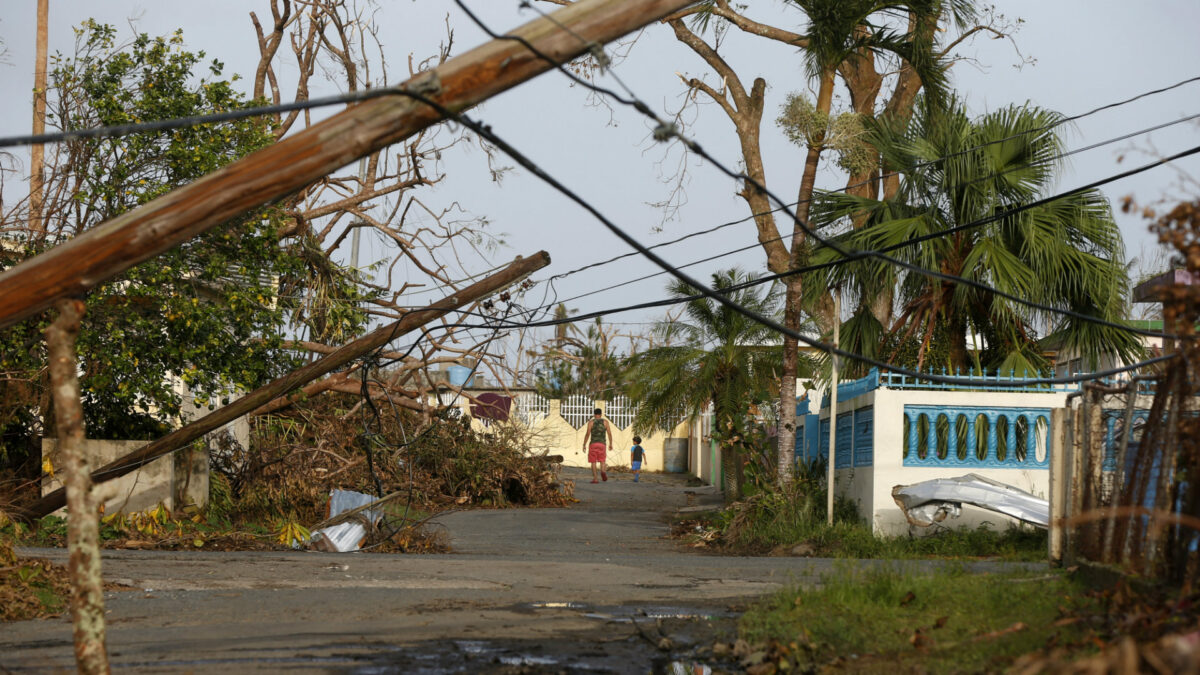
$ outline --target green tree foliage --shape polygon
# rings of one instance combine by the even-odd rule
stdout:
[[[615,333],[598,317],[583,332],[571,323],[558,324],[552,344],[543,347],[539,357],[542,363],[535,373],[535,387],[540,394],[549,398],[562,398],[577,394],[586,394],[601,399],[608,399],[624,392],[622,377],[623,357],[616,352]],[[572,312],[560,303],[555,311],[555,319],[566,319]]]
[[[713,411],[713,435],[721,446],[727,498],[736,496],[742,458],[762,449],[752,442],[756,408],[776,395],[782,358],[774,331],[711,299],[701,298],[688,301],[680,320],[661,322],[654,330],[667,344],[630,357],[626,375],[630,395],[640,406],[633,426],[641,431],[665,427],[665,421],[678,419],[678,414],[698,415],[711,404]],[[733,302],[764,315],[773,316],[779,312],[780,297],[775,287],[733,288],[755,277],[735,268],[713,274],[711,288],[725,292]],[[695,295],[698,290],[677,281],[667,289],[676,298]]]
[[[942,110],[919,109],[909,125],[876,123],[870,133],[885,162],[899,171],[902,180],[895,198],[876,200],[839,193],[825,193],[813,208],[814,224],[827,227],[866,214],[866,224],[837,238],[849,249],[883,249],[914,238],[988,218],[1049,195],[1061,163],[1062,143],[1056,132],[1061,115],[1030,105],[1009,107],[972,119],[959,101]],[[1052,333],[1060,345],[1080,351],[1094,368],[1104,354],[1132,360],[1141,353],[1137,341],[1129,333],[1018,304],[993,293],[941,281],[869,259],[829,269],[806,285],[811,290],[837,285],[865,298],[898,287],[899,316],[891,326],[868,325],[873,319],[869,312],[856,314],[849,348],[915,366],[961,368],[981,367],[1032,373],[1046,366],[1039,337]],[[1106,198],[1091,189],[975,227],[895,250],[892,255],[923,267],[976,280],[1022,298],[1115,321],[1121,321],[1129,284],[1123,265],[1123,244]],[[832,261],[839,255],[825,248],[814,255],[814,263]]]
[[[101,438],[138,438],[156,434],[180,413],[184,384],[199,405],[211,405],[237,388],[250,388],[290,368],[293,359],[281,347],[287,304],[277,296],[280,282],[299,275],[302,260],[279,243],[280,214],[265,206],[218,227],[103,284],[90,292],[78,347],[81,360],[81,385],[89,436]],[[126,212],[274,141],[270,126],[259,119],[248,119],[111,138],[73,141],[55,149],[50,185],[45,235],[34,229],[20,245],[5,247],[5,267]],[[55,55],[50,74],[48,126],[69,129],[177,118],[242,108],[250,104],[222,74],[222,63],[185,49],[181,31],[165,38],[139,35],[126,45],[116,45],[116,29],[88,20],[78,31],[74,56]],[[48,411],[41,330],[48,318],[44,314],[3,333],[2,369],[26,372],[29,396],[20,404],[4,398],[7,419],[28,418],[30,408]]]

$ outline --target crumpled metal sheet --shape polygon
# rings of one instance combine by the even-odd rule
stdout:
[[[976,474],[969,474],[961,477],[934,479],[906,486],[898,485],[893,488],[892,495],[897,504],[901,508],[910,524],[923,527],[928,527],[949,517],[959,517],[963,503],[1004,514],[1025,522],[1045,528],[1049,527],[1049,502],[1030,493]]]
[[[910,523],[922,526],[929,526],[935,523],[939,523],[948,518],[958,518],[961,514],[961,504],[948,502],[929,502],[906,510],[906,514]]]
[[[311,533],[311,544],[314,548],[330,552],[347,552],[359,550],[367,534],[367,524],[375,524],[384,516],[381,510],[369,509],[356,514],[356,522],[346,522],[320,529]],[[345,512],[372,503],[378,498],[357,491],[331,490],[329,515],[330,519]]]

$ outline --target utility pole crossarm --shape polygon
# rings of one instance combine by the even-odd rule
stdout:
[[[437,111],[411,98],[401,95],[373,99],[353,106],[301,132],[232,163],[219,170],[88,231],[0,274],[0,328],[8,327],[51,306],[58,299],[81,296],[95,286],[242,213],[290,194],[354,160],[400,141],[440,121]],[[581,0],[545,18],[539,18],[513,31],[555,62],[565,63],[589,50],[590,46],[609,42],[690,4],[694,0]],[[464,110],[553,67],[523,45],[513,40],[492,40],[398,86],[426,97],[455,113]]]

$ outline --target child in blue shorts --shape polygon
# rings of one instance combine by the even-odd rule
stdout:
[[[640,436],[634,436],[633,439],[634,444],[631,449],[631,468],[634,476],[633,481],[638,483],[641,466],[645,456],[645,452],[640,444],[642,440]]]

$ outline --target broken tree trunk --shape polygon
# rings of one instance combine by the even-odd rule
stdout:
[[[311,127],[86,232],[0,274],[0,329],[49,308],[57,299],[83,296],[88,290],[134,266],[248,210],[294,192],[350,162],[402,140],[442,120],[439,114],[426,104],[400,94],[363,101]],[[493,40],[412,78],[396,88],[417,93],[454,112],[462,111],[553,67],[522,44],[512,40]],[[566,63],[598,44],[609,42],[689,4],[695,0],[582,0],[512,31],[555,62]]]
[[[77,373],[76,340],[84,307],[83,301],[72,299],[58,302],[58,316],[45,331],[54,404],[58,445],[64,477],[66,501],[69,508],[68,527],[69,571],[71,587],[70,607],[74,632],[74,651],[79,672],[93,674],[110,673],[107,651],[99,538],[99,523],[84,445],[85,434]]]
[[[255,410],[264,404],[336,369],[372,350],[380,347],[454,310],[519,282],[535,271],[549,265],[549,255],[543,251],[529,258],[518,258],[506,268],[420,310],[411,311],[402,318],[340,348],[333,353],[278,379],[211,413],[96,470],[90,478],[98,483],[123,476],[156,459],[181,448],[211,431]],[[65,502],[64,489],[59,489],[44,496],[25,509],[16,509],[16,515],[28,521],[40,518],[62,507]]]

